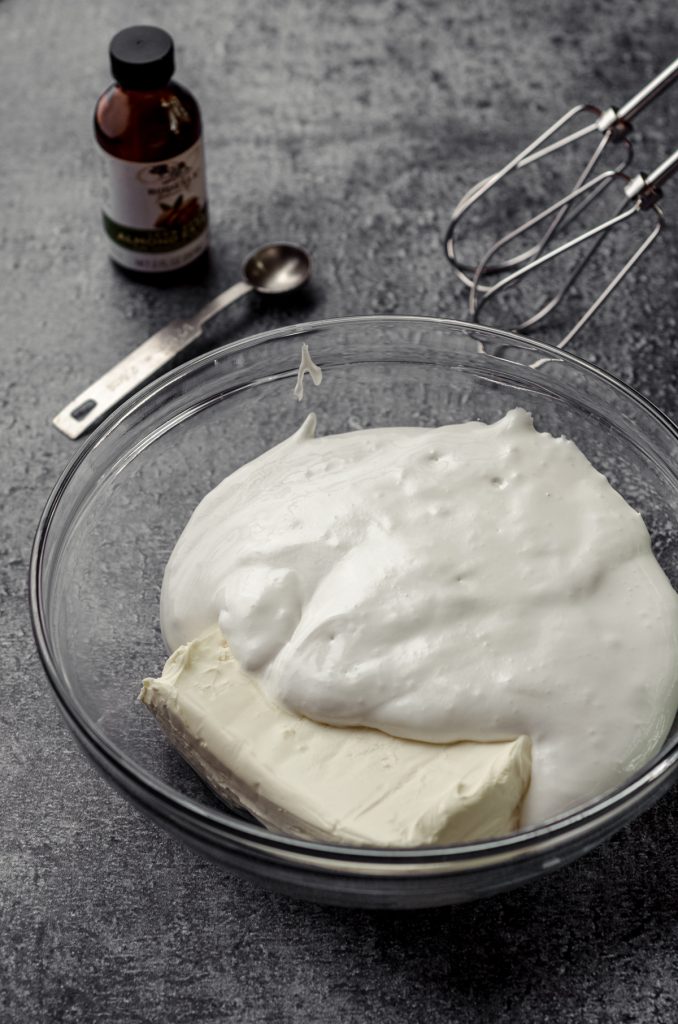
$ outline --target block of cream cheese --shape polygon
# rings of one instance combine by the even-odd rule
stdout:
[[[358,845],[385,847],[412,847],[448,844],[505,835],[519,827],[520,806],[530,780],[531,746],[527,736],[506,742],[438,744],[400,739],[369,728],[328,726],[300,716],[274,705],[234,659],[218,627],[177,649],[167,662],[159,679],[145,679],[139,699],[152,710],[172,744],[222,799],[245,808],[269,828],[298,837]]]

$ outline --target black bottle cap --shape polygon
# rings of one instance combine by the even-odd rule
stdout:
[[[111,68],[114,78],[125,88],[141,90],[159,88],[168,83],[174,71],[174,50],[172,38],[166,31],[153,26],[133,26],[117,33],[112,39],[109,49]]]

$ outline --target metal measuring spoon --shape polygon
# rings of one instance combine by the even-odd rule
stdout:
[[[269,243],[252,252],[244,262],[242,270],[243,279],[213,299],[191,318],[172,321],[145,341],[66,406],[53,420],[53,425],[71,439],[76,439],[86,432],[126,397],[173,362],[179,353],[201,336],[204,324],[217,314],[252,290],[265,295],[278,295],[294,290],[306,282],[310,274],[310,257],[302,247],[288,243]]]

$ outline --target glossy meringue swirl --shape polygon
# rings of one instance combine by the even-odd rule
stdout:
[[[194,639],[218,623],[236,659],[273,701],[296,713],[330,724],[372,727],[400,737],[439,743],[508,739],[529,734],[533,747],[532,779],[523,808],[522,824],[540,823],[623,782],[661,747],[678,706],[678,599],[652,553],[649,536],[641,518],[570,441],[535,431],[529,414],[517,408],[492,425],[472,422],[434,428],[381,428],[316,438],[314,415],[294,435],[228,477],[201,501],[178,541],[166,568],[161,597],[161,628],[171,650]]]

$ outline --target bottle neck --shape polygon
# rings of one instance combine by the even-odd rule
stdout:
[[[133,96],[136,95],[140,96],[156,94],[160,92],[170,91],[173,83],[171,78],[156,82],[140,84],[132,82],[128,82],[117,80],[113,83],[117,88]]]

